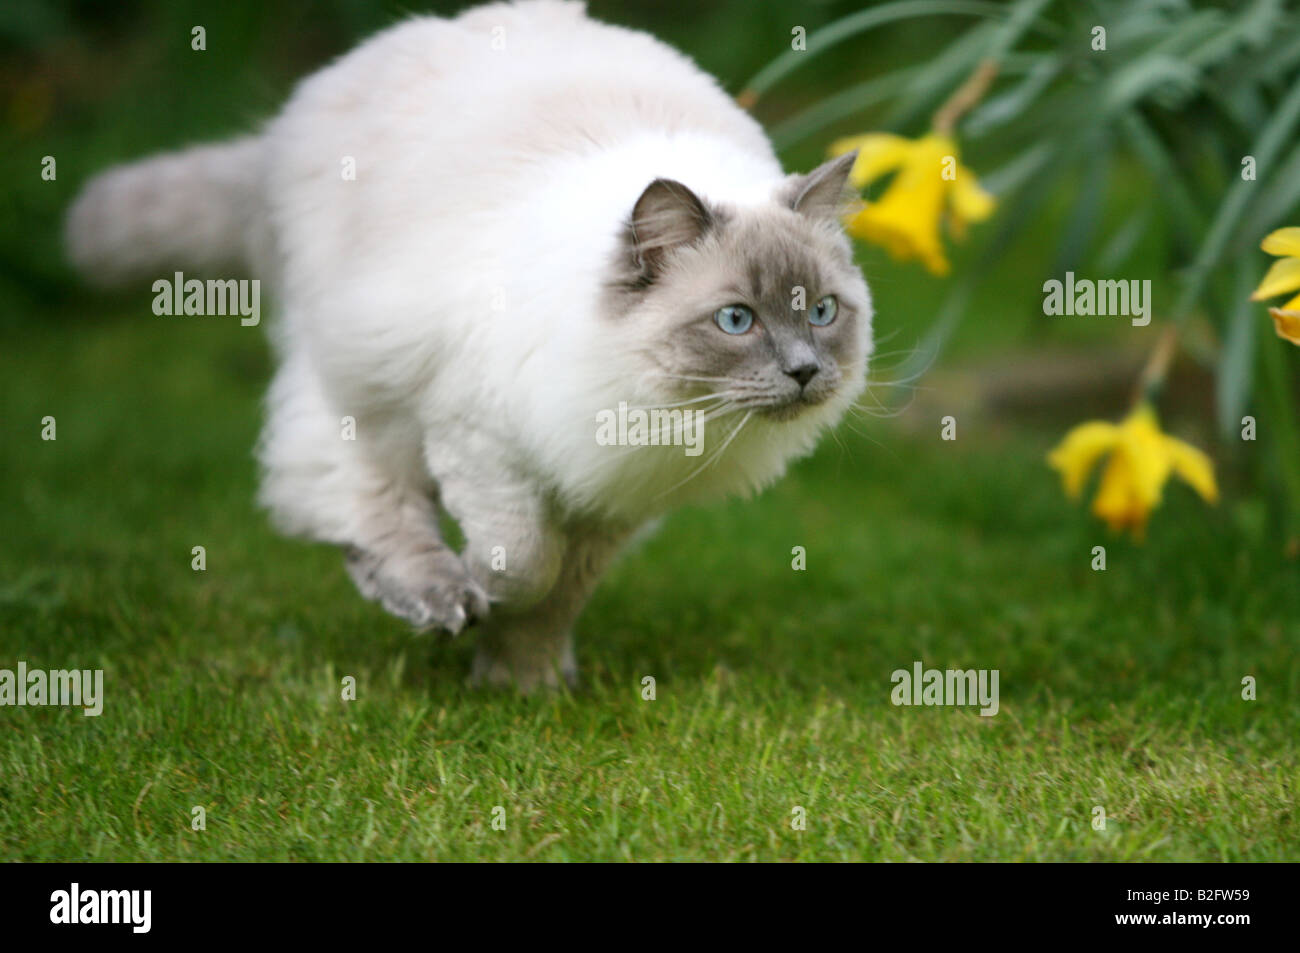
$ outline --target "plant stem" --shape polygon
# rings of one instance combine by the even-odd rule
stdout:
[[[854,37],[866,31],[888,23],[924,16],[947,15],[962,15],[995,20],[1007,14],[1002,4],[973,0],[898,0],[878,7],[862,10],[835,21],[807,36],[807,50],[788,49],[768,64],[745,85],[736,100],[745,108],[751,108],[766,91],[782,78],[800,65],[816,61],[807,51],[820,54],[832,46]]]
[[[976,67],[967,79],[935,112],[931,124],[933,131],[944,136],[951,136],[957,122],[961,117],[983,99],[999,72],[1000,64],[995,59],[983,59]]]
[[[1176,324],[1167,323],[1156,343],[1139,377],[1134,396],[1134,403],[1153,402],[1164,383],[1177,348],[1178,329]]]

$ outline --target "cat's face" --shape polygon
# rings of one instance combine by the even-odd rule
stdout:
[[[806,176],[791,177],[766,206],[742,209],[708,206],[681,183],[658,179],[646,189],[634,210],[624,245],[624,266],[614,286],[621,321],[629,322],[646,363],[647,390],[666,404],[695,401],[684,405],[704,410],[753,411],[773,420],[790,420],[815,407],[832,403],[846,406],[861,390],[871,346],[869,293],[837,220],[852,155],[833,161]]]

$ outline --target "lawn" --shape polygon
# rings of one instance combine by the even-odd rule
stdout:
[[[80,299],[73,308],[0,327],[3,523],[0,551],[0,667],[104,668],[106,701],[100,718],[61,708],[0,708],[0,859],[181,860],[533,859],[742,860],[1296,860],[1300,592],[1272,534],[1231,498],[1209,511],[1184,488],[1172,488],[1144,546],[1112,537],[1064,499],[1041,458],[1060,431],[962,418],[957,441],[940,441],[938,420],[853,420],[762,498],[676,513],[609,575],[579,625],[580,692],[524,699],[465,688],[471,644],[416,636],[356,595],[334,550],[277,538],[253,503],[256,472],[251,457],[270,360],[263,334],[227,318],[154,318],[146,289],[120,300]],[[890,674],[920,659],[927,667],[998,669],[1002,699],[994,718],[969,708],[892,706]],[[1107,546],[1107,571],[1090,569],[1092,546]],[[1258,678],[1258,701],[1241,699],[1242,676]],[[56,417],[57,440],[39,439],[44,416]],[[792,547],[806,547],[807,570],[792,569]],[[342,678],[356,678],[356,701],[341,699]],[[206,547],[206,571],[190,568],[196,545]],[[206,830],[191,829],[193,807],[205,808]],[[882,311],[906,289],[884,287]],[[643,699],[643,677],[655,678],[655,699]],[[1105,808],[1106,829],[1093,829],[1094,808]]]

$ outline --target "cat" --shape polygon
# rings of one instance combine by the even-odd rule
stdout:
[[[852,153],[802,175],[785,175],[762,128],[689,59],[646,33],[597,22],[576,1],[520,0],[475,7],[453,18],[417,17],[392,26],[300,83],[281,112],[254,135],[159,156],[110,170],[89,182],[69,212],[66,235],[71,261],[89,278],[108,285],[188,269],[242,268],[266,283],[278,306],[271,333],[278,361],[257,451],[262,473],[259,500],[283,532],[339,545],[359,592],[419,629],[479,630],[471,681],[528,690],[575,682],[572,627],[602,573],[634,532],[681,504],[751,492],[778,478],[861,394],[872,347],[870,294],[840,224]],[[705,431],[702,451],[693,456],[667,439],[629,446],[597,440],[598,420],[618,409],[680,411]],[[440,513],[457,521],[465,541],[459,553],[442,538]]]

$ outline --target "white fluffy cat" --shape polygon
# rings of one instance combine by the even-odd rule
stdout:
[[[168,269],[242,267],[266,282],[281,312],[274,331],[279,359],[259,453],[264,471],[261,499],[284,531],[341,545],[361,593],[416,625],[455,632],[479,622],[475,680],[530,689],[576,675],[570,631],[610,559],[638,526],[684,502],[750,491],[774,479],[845,411],[862,390],[871,343],[869,294],[837,220],[852,156],[836,160],[805,176],[785,176],[761,128],[688,59],[648,35],[593,21],[580,3],[523,0],[475,8],[452,19],[419,17],[392,27],[301,83],[283,111],[255,136],[148,159],[93,179],[70,213],[67,238],[73,262],[103,283],[170,276]],[[706,411],[704,452],[690,457],[678,446],[608,446],[597,440],[597,419],[620,405]],[[458,521],[467,543],[459,554],[442,542],[438,507]]]

